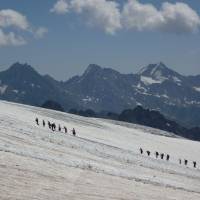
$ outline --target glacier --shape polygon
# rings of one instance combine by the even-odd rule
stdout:
[[[52,200],[63,199],[97,200],[102,199],[147,200],[152,199],[156,200],[189,199],[195,200],[200,199],[200,161],[199,153],[200,151],[200,143],[182,138],[170,133],[147,127],[117,121],[93,118],[87,118],[65,113],[19,104],[4,101],[0,101],[0,199],[18,199],[22,200],[33,199],[43,200],[52,199]],[[42,127],[41,120],[54,122],[68,128],[69,133],[53,132],[46,127]],[[156,159],[154,155],[155,151],[161,152],[170,155],[170,161]],[[152,152],[149,158],[145,152],[142,156],[139,151],[139,147]],[[180,158],[189,160],[188,166],[180,165],[178,161]],[[72,136],[71,131],[74,127],[77,133],[76,137]],[[40,122],[40,126],[36,126],[35,119],[38,116]],[[192,161],[197,161],[197,168],[193,169]]]

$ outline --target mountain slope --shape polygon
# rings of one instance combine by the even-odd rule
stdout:
[[[5,102],[0,102],[0,170],[0,193],[2,199],[50,199],[54,200],[59,199],[91,199],[95,200],[100,199],[141,199],[145,200],[153,199],[157,200],[184,199],[191,199],[196,200],[200,198],[200,170],[192,168],[192,161],[195,160],[200,164],[199,154],[200,148],[199,143],[178,138],[169,133],[145,127],[114,121],[86,118],[39,108]],[[57,124],[66,125],[70,131],[74,127],[77,132],[77,137],[62,133],[50,131],[47,127],[37,126],[35,123],[35,117],[39,117],[39,123],[43,119]],[[170,154],[170,161],[156,159],[154,155],[155,151],[162,152]],[[150,157],[139,154],[139,147],[152,152]],[[178,158],[189,160],[188,167],[178,164]]]
[[[89,65],[85,72],[82,76],[73,78],[65,83],[65,89],[69,91],[72,94],[76,96],[76,100],[85,108],[91,108],[95,110],[100,111],[104,110],[109,111],[109,110],[118,111],[124,107],[128,107],[127,100],[131,98],[134,94],[134,91],[130,87],[131,81],[135,82],[134,75],[123,75],[116,71],[108,68],[102,68],[96,65]],[[131,99],[132,105],[136,105],[134,98]]]

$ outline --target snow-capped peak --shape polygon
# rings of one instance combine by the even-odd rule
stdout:
[[[173,81],[174,82],[178,84],[182,83],[181,82],[181,75],[180,75],[176,72],[166,67],[167,66],[163,63],[161,62],[157,64],[151,64],[141,69],[138,74],[141,76],[141,81],[151,78],[152,81],[148,83],[150,84],[157,83],[161,83],[167,80]],[[146,84],[147,84],[146,80],[145,83]]]
[[[147,66],[146,66],[140,70],[138,74],[141,75],[148,76],[148,77],[152,76],[158,71],[160,71],[162,74],[162,71],[164,71],[168,68],[161,62],[156,64],[151,64]]]

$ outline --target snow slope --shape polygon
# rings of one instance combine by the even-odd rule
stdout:
[[[191,161],[196,160],[200,165],[200,143],[180,138],[176,138],[173,134],[149,128],[131,124],[107,120],[91,118],[86,118],[69,114],[23,105],[0,101],[0,199],[6,200],[14,199],[25,200],[30,199],[45,200],[50,199],[54,200],[67,199],[93,200],[106,199],[135,200],[140,199],[145,200],[176,199],[200,199],[200,166],[194,169]],[[73,127],[76,129],[78,136],[74,137],[70,134],[55,132],[54,133],[47,128],[39,127],[35,124],[35,116],[46,121],[56,122],[56,124],[66,125],[70,131]],[[155,160],[154,151],[157,151],[170,154],[170,162],[161,159]],[[152,152],[151,157],[139,154],[139,147]],[[188,168],[178,163],[178,158],[188,159],[189,163]]]

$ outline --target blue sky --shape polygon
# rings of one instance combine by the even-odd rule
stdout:
[[[165,1],[155,0],[142,0],[112,1],[112,5],[106,0],[59,0],[67,3],[61,5],[61,7],[56,7],[57,0],[44,0],[40,1],[30,0],[0,0],[0,30],[3,34],[0,33],[0,70],[3,70],[16,61],[29,63],[41,73],[45,74],[47,73],[60,80],[65,80],[74,75],[82,73],[90,63],[98,64],[104,67],[110,67],[124,73],[135,73],[142,67],[150,63],[164,62],[167,66],[183,74],[200,74],[200,25],[198,20],[200,20],[200,0],[169,1],[168,5]],[[22,19],[17,15],[23,15]],[[5,18],[10,20],[8,24]],[[14,36],[10,36],[11,31]],[[178,5],[177,2],[183,2]],[[63,5],[67,5],[67,7],[62,7]]]

